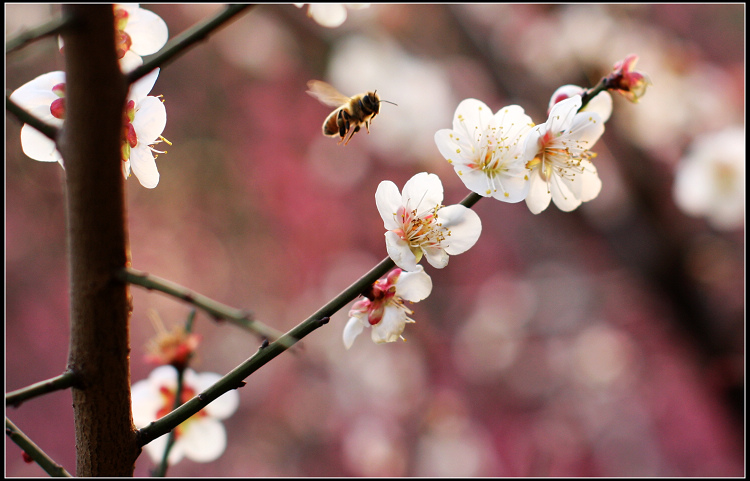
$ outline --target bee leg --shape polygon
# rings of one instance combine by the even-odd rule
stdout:
[[[361,130],[359,125],[357,125],[357,126],[349,131],[348,134],[346,141],[343,145],[347,145],[349,141],[353,138],[354,134]]]
[[[342,139],[338,142],[339,144],[344,141],[344,139],[349,131],[350,121],[349,122],[350,117],[346,111],[340,110],[337,119],[337,125],[339,129],[339,134]]]

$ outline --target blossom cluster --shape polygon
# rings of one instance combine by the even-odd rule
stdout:
[[[121,140],[121,156],[123,176],[128,179],[132,171],[145,188],[154,188],[160,180],[154,154],[165,153],[157,150],[153,146],[165,139],[161,135],[166,125],[166,110],[160,98],[148,95],[157,80],[160,69],[156,69],[130,86],[123,118]],[[166,43],[168,36],[167,26],[159,16],[134,4],[114,4],[114,9],[117,52],[122,71],[128,72],[143,64],[141,56],[155,53]],[[46,124],[59,128],[65,124],[65,73],[60,70],[41,75],[18,88],[11,94],[10,99]],[[32,159],[45,162],[57,162],[64,167],[64,160],[57,148],[56,143],[28,124],[24,124],[21,131],[21,143],[24,153]],[[59,40],[61,52],[64,48],[63,41]]]
[[[611,74],[602,80],[600,88],[589,91],[574,85],[561,86],[550,98],[547,122],[536,125],[519,105],[506,106],[494,113],[485,103],[473,98],[463,100],[456,109],[452,129],[440,129],[434,136],[437,148],[469,190],[479,195],[511,203],[525,202],[532,213],[539,214],[553,202],[560,210],[570,211],[598,196],[602,184],[592,160],[596,154],[591,150],[604,132],[604,125],[611,115],[613,101],[607,90],[614,90],[636,103],[650,83],[647,76],[633,70],[638,57],[632,55],[615,65]],[[481,232],[481,220],[475,212],[461,204],[444,206],[442,184],[437,175],[422,172],[407,181],[401,193],[391,181],[380,182],[375,195],[378,210],[384,222],[387,253],[398,268],[374,284],[369,292],[352,307],[342,338],[347,350],[364,327],[372,327],[372,340],[377,343],[391,342],[401,339],[406,324],[414,322],[403,301],[417,302],[428,296],[432,288],[431,279],[418,264],[423,256],[432,267],[440,269],[447,265],[449,256],[465,252],[476,243]]]

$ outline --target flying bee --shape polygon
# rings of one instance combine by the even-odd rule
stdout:
[[[381,100],[375,91],[348,97],[340,93],[332,86],[322,81],[312,80],[307,83],[309,89],[307,93],[326,105],[337,107],[324,121],[322,129],[324,135],[333,137],[340,136],[339,145],[343,141],[345,146],[364,124],[368,133],[370,124],[379,111],[381,102],[396,104],[392,102]]]

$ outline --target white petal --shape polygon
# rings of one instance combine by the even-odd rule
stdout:
[[[136,54],[131,51],[127,51],[124,55],[119,61],[120,68],[123,73],[128,73],[143,65],[143,60],[140,56]]]
[[[144,187],[149,188],[155,188],[158,184],[160,176],[156,164],[153,154],[146,144],[139,144],[130,150],[130,163],[132,171]]]
[[[527,135],[524,142],[523,159],[525,163],[534,159],[541,149],[540,140],[546,125],[535,126]]]
[[[29,157],[35,160],[45,162],[59,162],[62,166],[63,162],[62,157],[56,147],[56,143],[32,127],[27,124],[23,124],[20,137],[23,152]]]
[[[546,132],[555,132],[555,133],[567,130],[571,124],[582,103],[580,96],[576,95],[576,96],[563,100],[554,105],[551,110],[547,121],[545,125]]]
[[[479,137],[479,135],[483,135],[493,116],[492,110],[483,102],[476,99],[470,98],[462,101],[458,106],[454,114],[453,129],[458,133],[465,136],[475,142]]]
[[[469,190],[485,197],[492,196],[496,192],[494,187],[491,187],[487,174],[481,170],[468,169],[464,166],[454,165],[454,169],[463,183]]]
[[[436,268],[441,269],[447,266],[449,259],[449,255],[444,249],[437,247],[431,248],[423,248],[424,256],[429,264]]]
[[[602,184],[595,167],[589,160],[583,160],[582,164],[584,171],[580,179],[582,187],[578,195],[582,202],[586,202],[592,200],[597,197],[601,190]]]
[[[481,220],[476,212],[460,204],[453,205],[441,208],[437,213],[439,222],[444,229],[448,229],[449,233],[446,237],[446,240],[442,243],[447,253],[451,255],[455,255],[465,252],[475,244],[479,237],[482,229]]]
[[[129,17],[125,30],[131,38],[132,42],[131,47],[132,51],[140,56],[150,55],[159,51],[166,43],[168,39],[168,30],[167,25],[162,18],[153,12],[140,7],[134,14]]]
[[[402,205],[407,206],[409,211],[416,210],[418,215],[426,212],[441,204],[443,199],[443,189],[442,184],[439,178],[436,174],[430,174],[423,172],[415,175],[407,181],[403,188],[402,197]]]
[[[142,428],[146,426],[157,419],[156,417],[158,412],[162,407],[162,400],[157,386],[153,384],[148,380],[142,380],[132,385],[131,392],[132,408],[133,422],[137,428]]]
[[[448,161],[454,165],[454,169],[458,165],[465,165],[466,162],[462,153],[467,150],[471,151],[471,147],[464,143],[459,143],[458,139],[462,137],[452,130],[448,129],[443,129],[436,132],[435,137],[436,145],[441,155]]]
[[[548,114],[554,105],[560,101],[577,95],[581,95],[584,93],[584,89],[582,87],[575,85],[570,84],[559,87],[552,95],[548,107]]]
[[[151,458],[154,463],[158,464],[162,460],[167,441],[167,435],[165,435],[155,439],[148,444],[144,446],[144,448]],[[168,462],[170,465],[174,465],[180,462],[184,458],[184,453],[180,439],[177,439],[173,445],[169,453]]]
[[[396,185],[390,181],[382,181],[379,185],[376,191],[375,197],[377,208],[384,222],[384,226],[386,230],[391,230],[401,228],[400,222],[396,221],[396,214],[401,204],[401,195]]]
[[[533,214],[537,214],[545,210],[548,206],[551,200],[552,196],[548,189],[547,182],[542,179],[537,167],[532,173],[530,177],[529,191],[525,200],[528,207]]]
[[[132,123],[137,135],[138,143],[143,143],[149,145],[153,144],[159,137],[165,128],[167,119],[164,104],[156,97],[149,96],[142,99],[136,106],[136,112]]]
[[[393,306],[387,306],[382,319],[377,325],[373,326],[371,335],[373,342],[378,343],[393,342],[397,341],[403,332],[406,322],[406,314],[404,310]]]
[[[347,12],[345,7],[341,4],[310,4],[308,12],[316,22],[322,26],[332,28],[340,26],[347,19]]]
[[[581,201],[569,187],[568,182],[563,181],[559,176],[554,175],[550,182],[550,188],[552,199],[556,206],[561,210],[567,212],[574,210],[581,204]],[[577,180],[573,182],[579,182]]]
[[[571,138],[583,143],[586,149],[591,149],[605,131],[604,123],[598,114],[594,112],[583,111],[575,116],[570,126],[569,131],[566,135]]]
[[[239,393],[235,390],[230,390],[206,406],[203,410],[210,416],[219,419],[225,419],[231,416],[237,409],[239,405]],[[184,382],[189,383],[196,391],[202,392],[212,386],[222,378],[220,374],[209,372],[195,373],[190,380],[186,377]]]
[[[352,345],[355,339],[364,329],[364,325],[362,321],[357,317],[351,317],[348,321],[344,329],[343,334],[343,341],[346,349],[349,349]]]
[[[714,190],[711,182],[705,182],[709,179],[711,174],[708,163],[698,161],[697,157],[690,157],[683,160],[676,173],[674,183],[674,192],[675,201],[680,208],[687,213],[694,216],[705,214],[710,208],[714,194]]]
[[[65,72],[61,71],[54,71],[39,76],[23,85],[17,89],[11,94],[10,99],[28,110],[41,103],[47,103],[47,106],[53,100],[59,97],[51,91],[54,86],[65,82]],[[47,95],[43,100],[37,99],[39,95]],[[50,98],[49,102],[45,99]]]
[[[387,251],[389,256],[398,267],[406,271],[414,271],[417,267],[417,262],[416,257],[405,240],[401,239],[398,235],[391,231],[387,231],[385,235]]]
[[[196,462],[208,462],[213,461],[219,458],[226,448],[226,432],[222,423],[209,417],[202,417],[194,419],[190,419],[179,441],[186,457]]]
[[[602,122],[606,122],[610,118],[613,108],[613,102],[612,97],[606,90],[598,94],[592,99],[589,102],[583,110],[586,112],[596,112],[600,117]]]
[[[405,271],[401,273],[396,284],[396,295],[408,301],[415,302],[421,301],[430,295],[433,286],[431,278],[424,270],[423,266],[418,265],[416,270],[412,272]]]
[[[128,100],[133,100],[138,103],[147,96],[153,87],[157,79],[160,72],[158,67],[131,85],[128,95]]]

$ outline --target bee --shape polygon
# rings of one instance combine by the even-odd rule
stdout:
[[[340,93],[332,86],[322,81],[316,80],[310,80],[307,85],[309,89],[307,93],[326,105],[337,107],[334,111],[329,114],[323,124],[322,130],[324,135],[332,137],[340,136],[341,140],[337,143],[347,145],[354,134],[360,130],[363,123],[369,135],[369,125],[379,112],[381,101],[397,105],[392,102],[381,100],[375,91],[348,97]]]

